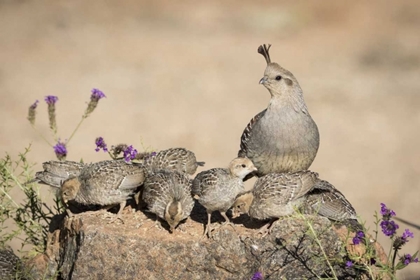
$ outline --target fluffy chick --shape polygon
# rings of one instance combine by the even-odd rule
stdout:
[[[91,205],[112,206],[120,204],[120,208],[116,216],[112,221],[120,217],[122,211],[126,204],[126,200],[130,197],[139,186],[143,184],[145,177],[144,166],[137,164],[129,164],[122,160],[107,160],[87,165],[83,168],[78,176],[69,178],[62,183],[61,190],[61,196],[63,203],[67,205],[70,201],[74,201],[83,205]],[[68,216],[72,215],[71,211],[67,207]]]
[[[213,211],[219,211],[227,223],[231,223],[225,212],[232,206],[237,196],[244,192],[244,187],[243,180],[245,176],[252,172],[257,171],[254,165],[248,158],[236,158],[229,163],[229,168],[216,168],[201,172],[193,179],[192,190],[193,195],[197,198],[198,202],[206,208],[208,220],[204,235],[208,234],[210,237],[211,233],[209,229],[211,224],[211,216]]]
[[[170,228],[170,232],[172,233],[181,221],[189,217],[194,205],[193,199],[191,195],[191,181],[186,174],[177,171],[159,170],[149,174],[145,180],[142,195],[142,199],[147,205],[148,210],[167,222]]]

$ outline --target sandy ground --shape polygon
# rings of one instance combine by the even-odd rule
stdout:
[[[47,95],[58,95],[57,118],[60,138],[67,140],[84,111],[92,88],[100,88],[107,96],[83,124],[68,146],[70,160],[100,161],[107,158],[106,153],[95,153],[94,139],[102,135],[108,144],[129,143],[141,150],[148,147],[156,148],[185,147],[195,152],[199,160],[206,161],[206,168],[225,167],[238,151],[240,136],[248,120],[267,106],[270,93],[258,83],[265,69],[265,60],[255,51],[261,43],[272,43],[271,58],[295,74],[301,84],[310,113],[318,125],[321,136],[320,150],[311,168],[342,191],[368,225],[373,228],[373,215],[382,201],[396,211],[398,216],[420,225],[420,176],[419,158],[420,154],[420,1],[371,2],[358,1],[344,2],[264,1],[260,3],[248,1],[207,2],[187,1],[178,4],[162,1],[89,2],[83,1],[17,1],[5,0],[0,2],[0,103],[0,156],[7,152],[15,156],[32,142],[29,159],[38,164],[54,158],[53,151],[31,128],[26,118],[28,108],[36,99],[40,100],[36,122],[38,129],[52,141],[48,126],[46,107],[43,98]],[[399,275],[399,279],[419,279],[420,265],[413,264]],[[410,227],[416,236],[402,251],[411,254],[420,249],[420,231]],[[390,248],[386,238],[381,238],[384,248]],[[401,224],[400,232],[407,227]]]

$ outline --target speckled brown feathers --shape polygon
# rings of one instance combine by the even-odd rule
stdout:
[[[313,189],[318,178],[318,174],[310,171],[302,171],[304,172],[292,173],[272,173],[259,178],[254,185],[253,194],[253,200],[249,210],[250,217],[263,220],[281,217],[282,216],[290,215],[294,212],[294,208],[299,207],[304,202],[305,198],[304,196]]]
[[[155,170],[166,169],[171,170],[175,170],[179,172],[184,172],[190,175],[194,174],[196,171],[198,166],[204,166],[204,162],[197,162],[196,158],[194,153],[186,149],[182,148],[172,148],[165,150],[161,151],[154,155],[150,153],[144,157],[144,164],[149,168]]]
[[[166,220],[170,227],[171,233],[181,221],[189,217],[190,214],[194,205],[193,199],[191,195],[191,181],[186,174],[180,172],[167,170],[158,170],[158,171],[150,173],[144,183],[142,198],[147,205],[147,209],[162,219]]]
[[[45,170],[36,173],[35,176],[36,179],[30,182],[36,181],[40,183],[49,185],[58,188],[60,188],[62,182],[70,177],[78,176],[83,168],[84,168],[85,164],[79,162],[69,161],[49,161],[43,163],[43,169]]]
[[[271,219],[293,214],[297,208],[305,214],[317,214],[328,218],[335,221],[342,221],[350,219],[356,219],[356,212],[348,200],[336,188],[326,181],[319,179],[318,174],[310,171],[300,171],[302,172],[280,174],[276,173],[269,174],[259,178],[256,182],[252,191],[237,198],[234,205],[233,214],[236,217],[243,213],[248,213],[251,217],[262,220]]]
[[[73,200],[78,203],[85,205],[101,205],[103,206],[121,204],[119,215],[127,200],[140,185],[144,182],[145,176],[144,167],[139,164],[129,164],[122,160],[108,160],[90,164],[85,166],[77,177],[70,178],[63,182],[61,189],[62,202],[66,203]]]
[[[23,278],[22,277],[22,271],[20,271],[22,268],[21,262],[19,258],[15,255],[12,249],[8,246],[4,247],[0,247],[0,279],[4,280],[21,279],[25,279]]]
[[[356,211],[350,203],[340,191],[336,189],[333,185],[328,182],[323,180],[319,180],[314,187],[314,189],[307,195],[305,203],[303,204],[304,206],[303,212],[309,214],[318,214],[326,217],[332,220],[337,221],[343,221],[349,219],[357,219]]]

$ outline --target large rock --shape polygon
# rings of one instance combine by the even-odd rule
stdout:
[[[51,234],[46,254],[37,257],[33,270],[34,275],[49,275],[54,277],[58,274],[61,279],[222,279],[251,279],[254,273],[258,271],[267,279],[316,279],[320,277],[331,277],[335,274],[340,279],[353,279],[362,272],[346,267],[347,253],[355,254],[362,245],[351,245],[351,238],[345,226],[340,227],[332,226],[328,219],[315,216],[305,216],[282,219],[274,224],[272,232],[262,239],[258,234],[258,228],[264,224],[245,217],[235,220],[235,227],[224,226],[215,231],[211,239],[202,238],[203,226],[206,219],[205,211],[197,204],[191,218],[172,234],[168,232],[166,222],[155,223],[154,217],[127,207],[123,214],[124,224],[119,220],[111,224],[107,223],[114,214],[104,211],[82,213],[70,218],[66,217],[55,231]],[[385,258],[382,248],[376,244],[376,251],[380,258]],[[215,215],[214,222],[222,220],[219,215]]]

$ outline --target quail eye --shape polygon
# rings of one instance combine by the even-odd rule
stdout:
[[[241,165],[243,169],[244,168],[247,166],[244,164]]]
[[[279,81],[283,78],[279,75],[274,78],[278,81]]]

